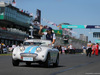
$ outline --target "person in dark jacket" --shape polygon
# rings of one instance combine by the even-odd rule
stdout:
[[[62,48],[63,47],[59,46],[56,48],[58,49],[60,54],[62,54]]]
[[[43,26],[41,24],[40,27],[39,34],[42,35],[46,35],[46,40],[50,40],[52,43],[50,45],[54,44],[55,42],[56,37],[54,33],[52,32],[52,28],[51,27],[47,28],[47,32],[42,33],[44,32],[42,32]]]

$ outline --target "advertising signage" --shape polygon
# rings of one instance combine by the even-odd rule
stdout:
[[[100,29],[100,25],[96,25],[95,27],[96,29]]]
[[[61,34],[63,34],[62,30],[53,30],[55,34],[63,35]],[[43,29],[42,32],[46,32],[46,29]]]
[[[100,40],[97,40],[94,42],[99,43],[100,43]]]
[[[72,28],[75,29],[73,28],[80,29],[100,29],[100,25],[62,25],[62,28]]]
[[[83,25],[62,25],[62,28],[85,28],[85,26]]]
[[[93,25],[87,25],[86,28],[92,29],[90,28],[95,28],[95,26]]]
[[[89,28],[94,29],[100,29],[100,25],[87,25],[86,28],[88,28],[91,29]]]

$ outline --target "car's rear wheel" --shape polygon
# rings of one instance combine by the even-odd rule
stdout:
[[[29,66],[31,65],[31,62],[26,62],[26,65]]]
[[[57,56],[56,62],[54,63],[53,64],[54,67],[58,67],[59,63],[59,53]]]
[[[45,63],[44,62],[45,67],[49,68],[50,66],[50,53],[48,53]]]
[[[19,66],[19,60],[13,60],[12,58],[12,62],[13,66]]]

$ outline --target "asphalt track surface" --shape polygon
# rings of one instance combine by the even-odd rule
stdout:
[[[50,68],[45,68],[43,65],[33,64],[30,66],[26,66],[26,64],[25,63],[21,63],[18,67],[14,67],[12,64],[12,60],[11,56],[0,56],[0,75],[100,75],[100,55],[98,56],[92,55],[92,57],[88,57],[84,55],[86,54],[64,54],[60,55],[60,62],[58,67],[53,67],[51,64]]]

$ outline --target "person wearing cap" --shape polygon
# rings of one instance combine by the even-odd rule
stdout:
[[[42,35],[46,35],[46,40],[51,40],[52,43],[50,45],[54,44],[55,42],[56,37],[54,33],[52,32],[52,28],[50,27],[47,28],[47,32],[42,32],[43,26],[41,24],[40,27],[39,34]]]

